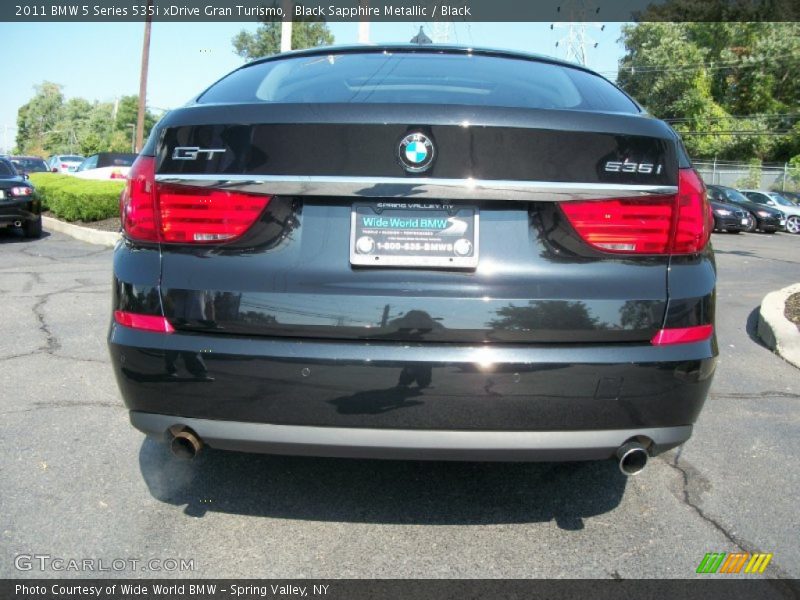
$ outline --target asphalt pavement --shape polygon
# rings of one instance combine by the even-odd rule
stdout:
[[[34,241],[0,230],[0,577],[198,577],[353,578],[434,577],[507,578],[551,577],[690,578],[706,552],[773,552],[766,576],[800,578],[800,520],[796,517],[800,487],[800,372],[762,346],[754,337],[759,302],[766,293],[800,281],[800,236],[749,234],[714,236],[719,274],[717,307],[720,359],[711,394],[689,443],[652,461],[641,475],[626,480],[613,463],[514,464],[375,461],[281,457],[205,451],[194,462],[182,462],[129,426],[104,346],[109,317],[112,251],[55,233]],[[94,571],[56,570],[54,560],[91,560]]]

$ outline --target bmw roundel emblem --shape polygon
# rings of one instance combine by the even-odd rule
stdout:
[[[435,155],[435,150],[432,140],[423,133],[416,132],[406,135],[400,142],[398,150],[398,157],[401,164],[406,171],[413,173],[423,172],[429,169],[433,162]]]

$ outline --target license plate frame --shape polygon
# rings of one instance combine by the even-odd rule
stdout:
[[[350,263],[354,266],[457,269],[475,269],[478,265],[480,216],[478,206],[429,202],[407,202],[387,201],[383,202],[360,202],[352,204],[349,246]]]

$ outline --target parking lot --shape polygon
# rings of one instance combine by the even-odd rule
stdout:
[[[717,317],[720,358],[712,393],[686,447],[653,460],[639,476],[625,480],[614,463],[520,464],[394,462],[278,457],[205,451],[194,462],[179,462],[163,447],[130,428],[104,348],[110,302],[111,250],[82,243],[57,233],[32,241],[0,230],[0,308],[3,320],[0,352],[0,577],[133,576],[376,578],[415,577],[525,578],[532,577],[691,577],[706,552],[773,552],[767,575],[800,578],[800,525],[798,520],[800,379],[798,370],[759,344],[754,337],[757,309],[764,294],[800,280],[800,236],[751,234],[713,236],[719,275]],[[71,559],[137,560],[136,566],[108,572],[19,571],[14,558],[24,553]],[[170,570],[153,573],[142,566],[148,559],[194,561],[191,573]]]

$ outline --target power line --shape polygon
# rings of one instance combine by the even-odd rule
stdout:
[[[682,71],[700,69],[712,70],[760,68],[766,63],[771,63],[787,61],[792,65],[800,64],[800,61],[796,57],[784,56],[745,62],[718,62],[712,61],[705,63],[698,63],[687,65],[641,65],[619,66],[616,71],[598,71],[602,74],[611,74],[622,71],[628,71],[636,73],[650,73]]]
[[[792,130],[782,130],[784,131],[776,130],[771,131],[755,130],[725,130],[723,131],[681,131],[677,132],[682,136],[689,135],[758,135],[775,136],[786,135],[792,133]]]

